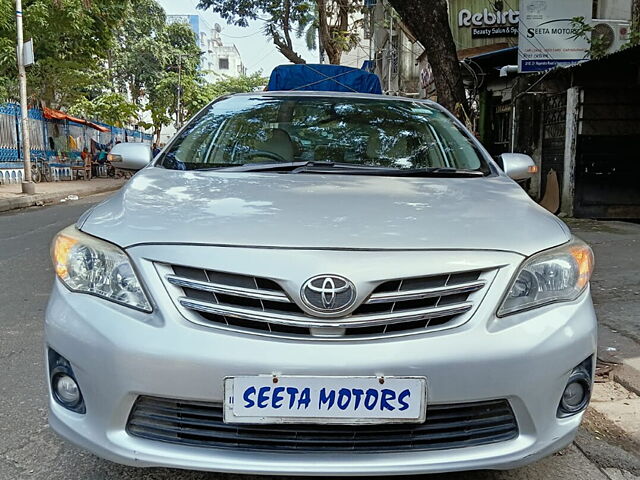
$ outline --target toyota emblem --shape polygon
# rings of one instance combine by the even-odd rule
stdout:
[[[301,291],[301,297],[306,306],[318,313],[331,314],[339,313],[348,310],[353,304],[356,298],[356,292],[354,284],[346,278],[336,275],[320,275],[309,279],[303,285]]]

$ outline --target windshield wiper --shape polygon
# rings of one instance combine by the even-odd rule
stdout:
[[[254,162],[237,165],[227,164],[223,164],[217,167],[198,169],[200,171],[215,171],[238,172],[259,172],[263,171],[288,172],[297,168],[312,165],[331,166],[333,162],[298,161],[300,162]]]
[[[291,173],[333,174],[348,175],[394,176],[401,177],[481,177],[485,175],[482,171],[442,167],[411,169],[403,169],[383,167],[349,165],[336,169],[311,166],[302,166],[290,172]]]
[[[249,163],[238,165],[223,165],[215,167],[196,170],[201,171],[240,172],[269,172],[289,174],[330,174],[353,175],[389,176],[412,177],[474,177],[485,176],[482,171],[451,168],[447,167],[438,167],[411,169],[401,169],[397,168],[325,161],[301,161],[287,163],[277,162]]]
[[[285,163],[281,162],[248,163],[234,166],[225,165],[215,168],[198,169],[201,171],[206,171],[211,170],[227,172],[264,172],[291,173],[313,173],[322,172],[335,173],[335,169],[341,172],[347,170],[356,170],[361,173],[364,170],[373,171],[382,170],[395,170],[395,169],[365,165],[361,165],[346,163],[340,163],[329,161],[300,161],[298,162],[289,162]]]
[[[410,169],[401,171],[399,175],[421,177],[428,177],[432,176],[435,177],[439,176],[444,177],[482,177],[486,175],[483,171],[477,170],[462,169],[450,167],[432,167],[428,168]]]

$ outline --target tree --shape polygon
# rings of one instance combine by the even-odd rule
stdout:
[[[462,74],[449,24],[447,0],[388,0],[404,22],[425,48],[428,60],[432,68],[439,103],[449,110],[462,120],[466,120],[468,109],[466,96],[462,78]]]
[[[198,8],[209,9],[218,14],[229,23],[246,28],[250,22],[259,18],[265,20],[265,35],[269,36],[281,54],[293,63],[305,63],[304,59],[295,51],[292,40],[292,34],[301,25],[307,25],[313,20],[312,5],[308,0],[283,0],[278,2],[271,0],[199,0]]]
[[[170,124],[177,111],[177,95],[179,87],[183,98],[190,91],[201,87],[203,80],[199,67],[201,53],[196,37],[188,24],[182,23],[174,23],[167,25],[164,11],[155,0],[129,0],[131,4],[127,18],[117,30],[117,44],[109,54],[110,73],[112,77],[112,90],[128,96],[138,108],[147,112],[150,118],[138,124],[144,127],[154,129],[155,136],[159,137],[162,127]],[[181,115],[184,119],[187,113],[182,100]]]
[[[357,23],[351,20],[352,14],[362,9],[362,5],[360,1],[346,0],[317,0],[317,27],[320,39],[320,43],[327,55],[331,64],[340,64],[341,56],[343,52],[351,50],[358,44],[359,38],[357,27]]]
[[[200,62],[201,52],[194,34],[189,25],[181,23],[174,23],[167,26],[157,40],[157,48],[162,52],[162,56],[158,59],[158,71],[154,83],[148,84],[146,90],[147,108],[151,113],[157,138],[163,126],[169,124],[172,117],[177,119],[178,105],[178,91],[182,99],[180,109],[180,118],[187,118],[189,113],[184,100],[192,90],[196,89],[203,85],[204,81],[202,73],[198,67]]]
[[[112,89],[124,94],[129,94],[134,103],[139,104],[144,97],[147,89],[158,81],[165,65],[166,46],[161,37],[165,29],[166,21],[166,14],[162,7],[154,0],[129,0],[126,17],[116,30],[116,45],[111,50],[108,57],[110,74],[112,78]]]
[[[212,83],[206,83],[201,75],[188,76],[182,80],[182,112],[183,118],[189,118],[217,97],[227,94],[235,93],[250,92],[265,85],[266,80],[259,71],[250,76],[230,77],[223,76],[219,81]],[[146,108],[152,117],[152,123],[141,122],[140,125],[146,128],[154,128],[154,134],[159,142],[161,126],[170,124],[176,110],[177,75],[172,72],[162,78],[154,90],[153,101],[149,102]]]
[[[261,71],[248,76],[233,77],[223,76],[216,82],[207,84],[201,88],[193,91],[193,95],[188,96],[186,99],[187,106],[190,116],[194,114],[213,100],[223,95],[238,93],[251,92],[264,87],[268,80],[263,76]]]
[[[117,125],[136,122],[143,109],[151,111],[153,124],[157,132],[170,121],[177,108],[176,96],[180,82],[185,90],[201,84],[202,73],[198,71],[201,53],[194,34],[188,25],[180,24],[166,25],[166,14],[156,0],[31,0],[24,3],[25,38],[33,37],[36,63],[28,69],[30,97],[33,101],[41,101],[50,107],[66,110],[78,115],[97,119]],[[17,98],[17,89],[15,83],[15,29],[13,0],[0,0],[0,98]],[[183,80],[178,82],[178,69]]]
[[[363,0],[283,0],[278,2],[271,0],[199,0],[199,8],[210,9],[231,24],[243,27],[249,26],[249,22],[261,18],[266,22],[265,33],[273,42],[282,55],[294,64],[307,63],[294,48],[292,35],[299,37],[305,35],[307,46],[314,46],[309,36],[317,32],[320,37],[320,45],[328,55],[331,64],[339,64],[343,52],[352,49],[359,41],[356,22],[352,21],[352,13],[362,9]]]
[[[41,100],[50,106],[57,108],[75,103],[88,95],[97,93],[110,81],[102,64],[115,40],[113,30],[125,16],[128,1],[114,0],[89,1],[85,0],[31,0],[23,5],[25,38],[33,38],[37,62],[27,70],[31,98]],[[14,14],[6,14],[14,9],[13,0],[0,0],[0,73],[0,77],[15,78],[15,29]],[[17,92],[9,81],[8,94],[15,99]]]
[[[68,109],[71,114],[87,118],[98,118],[103,122],[120,127],[138,120],[138,106],[126,99],[126,97],[119,93],[110,92],[101,95],[91,100],[84,98]]]

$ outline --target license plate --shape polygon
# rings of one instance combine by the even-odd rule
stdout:
[[[344,424],[408,423],[423,423],[426,416],[426,377],[335,377],[279,376],[264,375],[260,376],[249,376],[227,377],[224,382],[224,423],[321,423]]]

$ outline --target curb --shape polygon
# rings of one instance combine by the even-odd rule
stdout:
[[[0,213],[10,211],[16,209],[20,209],[43,204],[57,203],[71,194],[78,195],[79,198],[119,190],[123,185],[122,183],[121,185],[100,187],[94,190],[86,192],[74,193],[67,192],[65,193],[55,193],[41,194],[18,196],[11,198],[0,200]]]
[[[623,363],[612,370],[612,380],[623,387],[639,396],[640,396],[640,371],[625,363]]]
[[[638,356],[639,344],[634,340],[626,336],[606,325],[602,324],[599,327],[599,344],[598,359],[605,362],[613,365],[610,375],[611,379],[633,393],[640,396],[640,357]]]

